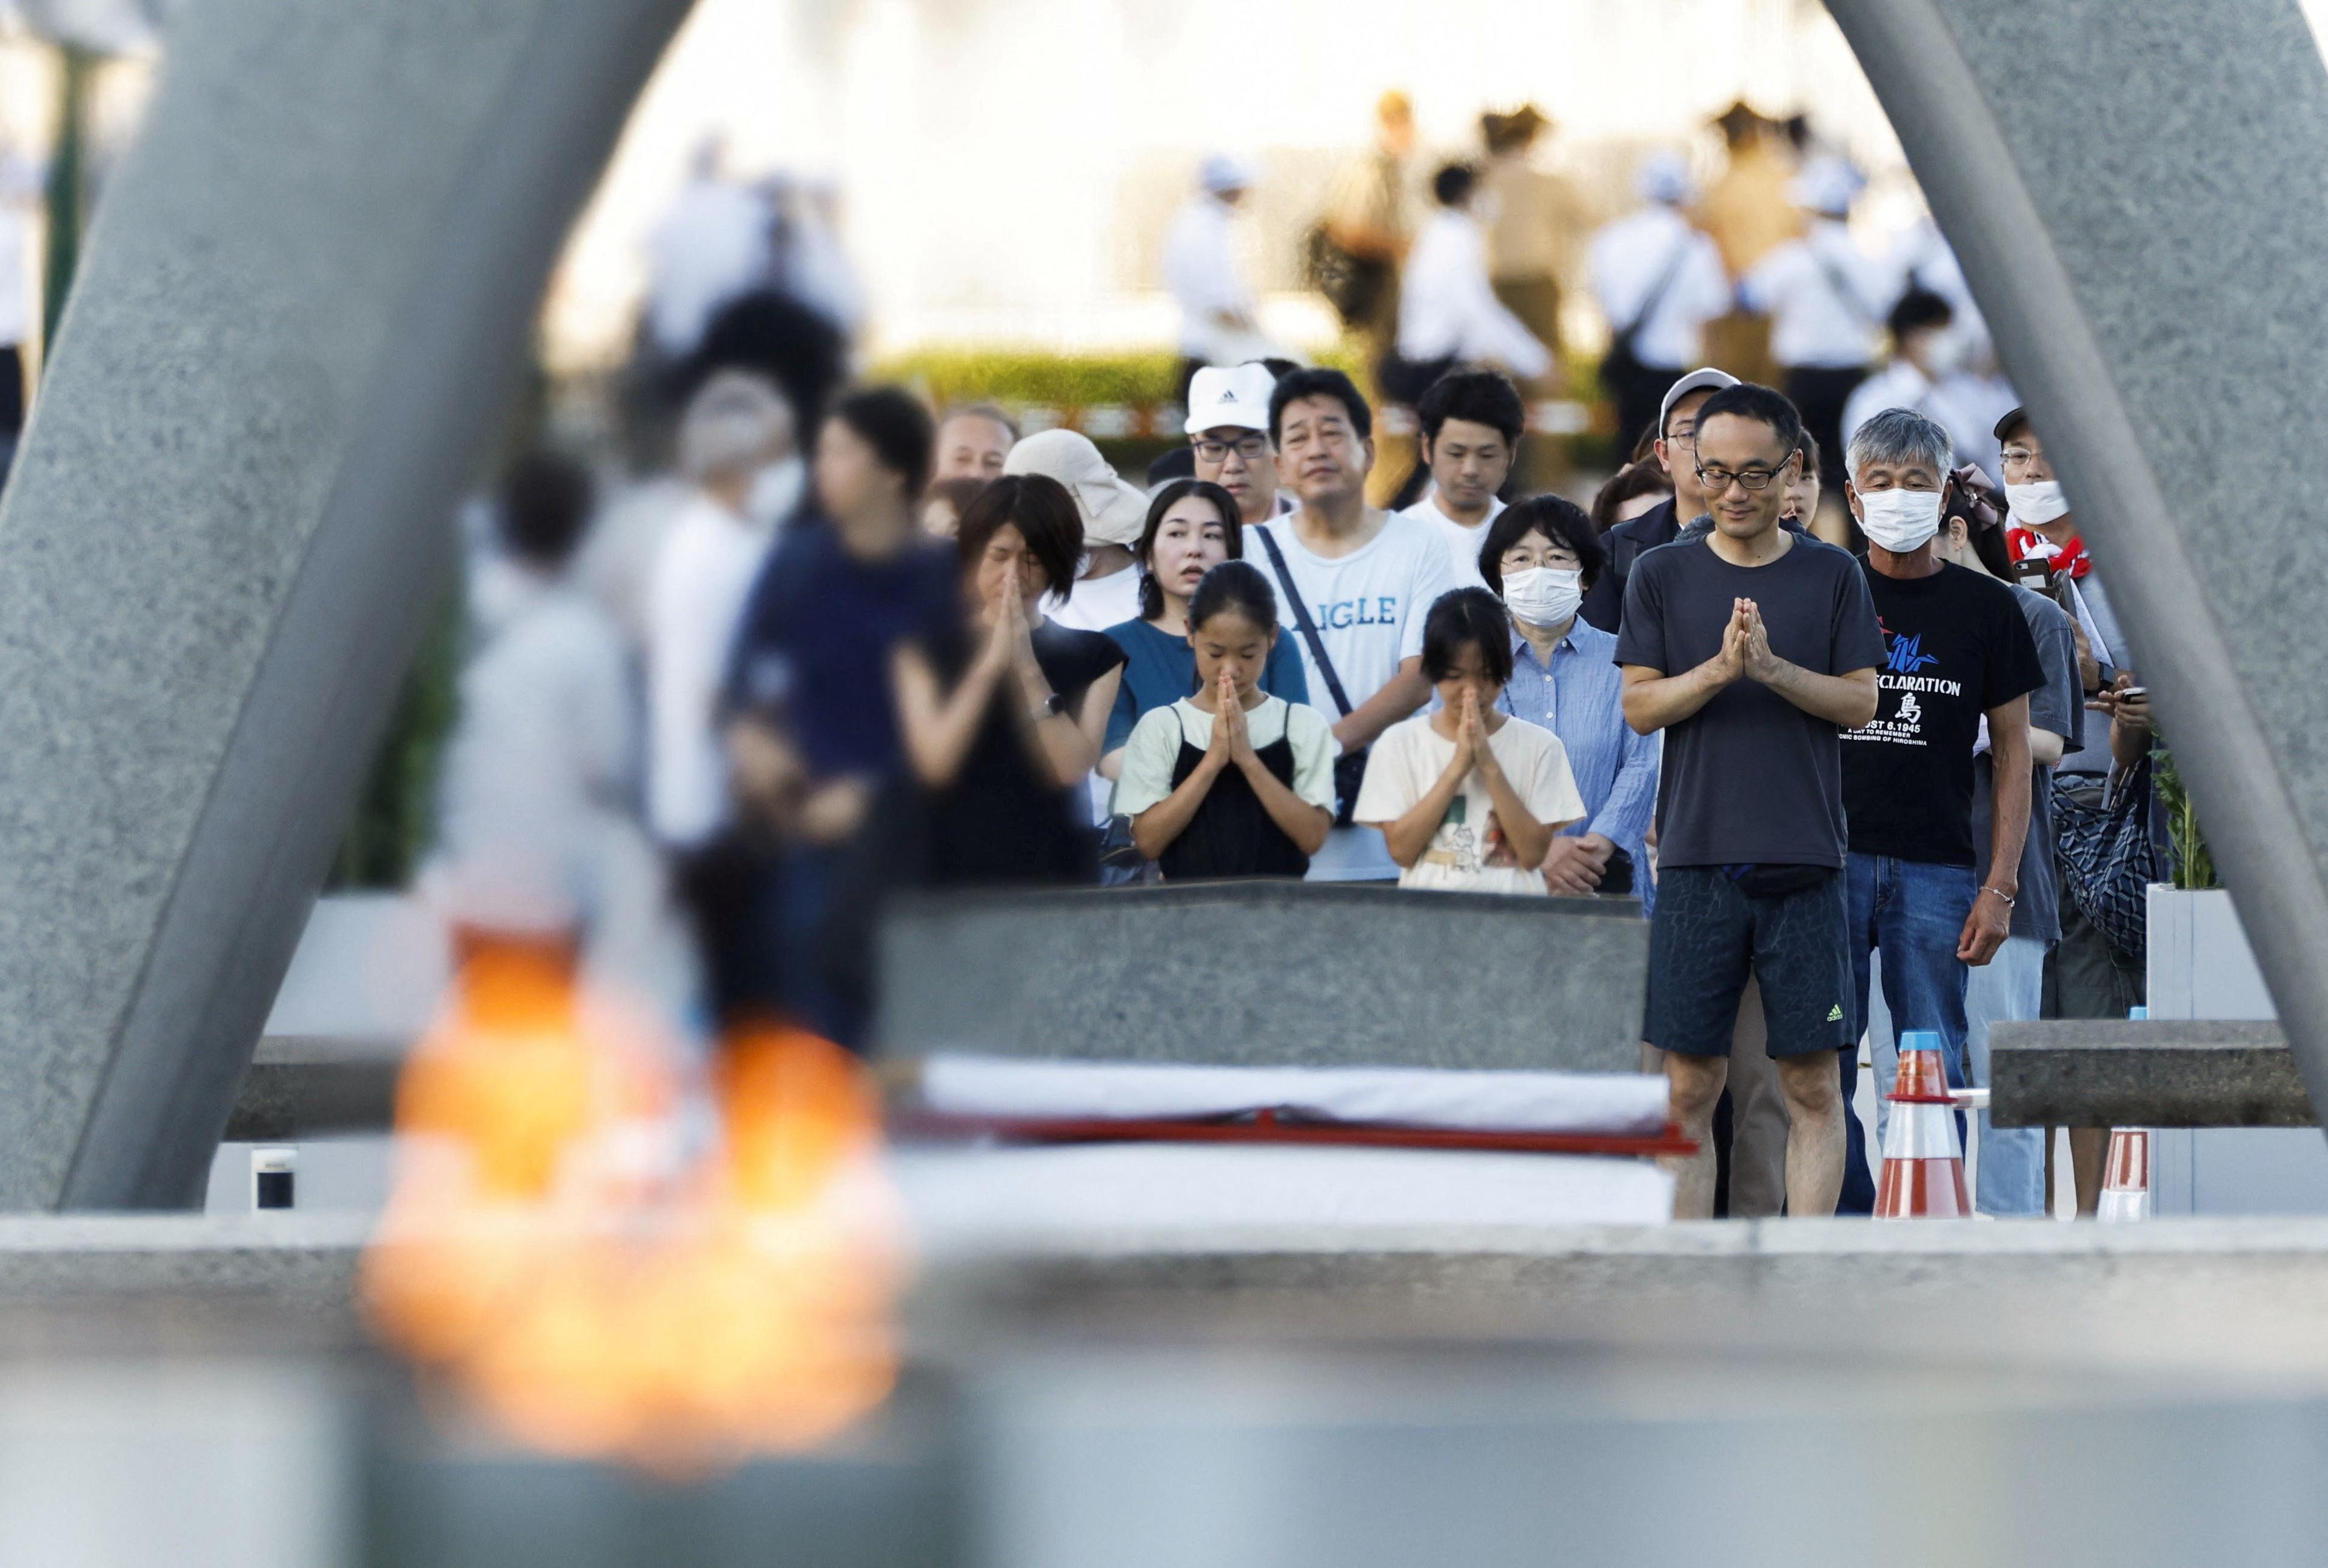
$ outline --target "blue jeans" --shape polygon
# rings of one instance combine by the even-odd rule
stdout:
[[[1852,852],[1847,866],[1850,949],[1855,1015],[1852,1046],[1841,1052],[1841,1088],[1846,1108],[1855,1089],[1857,1040],[1868,1025],[1872,955],[1881,949],[1883,1000],[1901,1030],[1930,1030],[1939,1035],[1948,1083],[1961,1088],[1967,1026],[1965,1001],[1967,970],[1955,954],[1978,887],[1975,869],[1920,863]],[[1861,1120],[1845,1110],[1846,1158],[1837,1214],[1872,1214],[1875,1194]]]
[[[2029,1020],[2040,1016],[2047,944],[2036,937],[2010,937],[1987,965],[1968,970],[1966,1000],[1967,1073],[1974,1085],[1992,1085],[1988,1033],[1994,1022]],[[1981,1214],[2004,1217],[2042,1217],[2050,1212],[2044,1180],[2045,1128],[1995,1128],[1987,1111],[1978,1113],[1976,1206]],[[1868,1036],[1880,1095],[1889,1094],[1897,1072],[1896,1048],[1889,1012],[1879,994],[1870,994]],[[1879,1096],[1877,1132],[1879,1146],[1884,1134],[1887,1106]]]

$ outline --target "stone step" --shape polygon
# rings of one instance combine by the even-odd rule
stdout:
[[[2277,1022],[2146,1019],[2003,1021],[1992,1028],[1993,1119],[1998,1126],[2310,1127],[2320,1122]]]

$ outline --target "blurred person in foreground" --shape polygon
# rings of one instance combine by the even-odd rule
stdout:
[[[1485,586],[1479,564],[1480,547],[1495,519],[1506,509],[1500,494],[1520,452],[1527,412],[1518,391],[1508,378],[1494,371],[1455,371],[1442,376],[1424,393],[1417,407],[1422,463],[1430,476],[1430,492],[1399,514],[1435,529],[1447,544],[1454,586]]]
[[[709,380],[687,407],[680,434],[680,467],[692,495],[665,533],[649,577],[645,600],[648,749],[647,819],[655,837],[669,849],[687,856],[708,848],[730,823],[728,772],[718,716],[720,692],[744,605],[773,545],[781,505],[789,506],[798,482],[792,408],[770,382],[749,373],[730,371]]]
[[[1875,719],[1843,737],[1843,799],[1848,823],[1848,885],[1855,1028],[1842,1059],[1842,1090],[1848,1106],[1856,1080],[1857,1038],[1868,1023],[1873,955],[1880,954],[1882,994],[1895,1028],[1935,1031],[1951,1087],[1963,1087],[1967,973],[1990,963],[2009,937],[2029,817],[2029,696],[2045,682],[2028,622],[2002,583],[1942,559],[1935,548],[1951,484],[1952,437],[1940,423],[1910,408],[1878,412],[1861,427],[1846,453],[1846,501],[1870,542],[1863,568],[1885,646]],[[1876,1194],[1858,1116],[1850,1114],[1841,1213],[1872,1213]],[[1974,843],[1975,753],[1984,737],[1995,760],[1989,853],[1984,859]],[[1891,1088],[1878,1057],[1879,1095]]]
[[[1094,765],[1126,655],[1105,635],[1061,625],[1043,615],[1042,604],[1068,587],[1083,545],[1083,520],[1064,485],[1043,474],[1008,475],[988,487],[964,513],[955,544],[971,620],[899,644],[890,660],[905,755],[925,795],[926,825],[917,883],[938,887],[1089,882],[1096,877],[1095,846],[1075,792]]]
[[[1200,369],[1188,384],[1187,426],[1195,478],[1221,486],[1236,502],[1243,522],[1253,525],[1297,509],[1298,503],[1281,485],[1275,446],[1270,433],[1269,408],[1277,377],[1261,361]]]
[[[626,652],[611,619],[571,579],[568,568],[591,515],[593,494],[587,473],[565,456],[534,455],[512,466],[502,485],[493,517],[503,567],[492,591],[474,596],[475,648],[459,680],[459,718],[446,751],[440,787],[439,838],[421,885],[457,932],[478,938],[559,946],[586,958],[592,970],[678,1011],[684,1005],[685,962],[671,953],[660,869],[630,812],[636,746]]]
[[[1191,379],[1206,365],[1228,365],[1264,357],[1271,350],[1258,325],[1258,305],[1237,254],[1234,222],[1239,205],[1255,180],[1255,171],[1244,160],[1218,153],[1205,157],[1198,171],[1199,193],[1178,212],[1166,236],[1162,267],[1163,281],[1180,311],[1178,397],[1185,403]]]
[[[1696,480],[1694,441],[1699,410],[1715,393],[1741,383],[1725,372],[1707,366],[1687,373],[1668,388],[1656,415],[1655,461],[1672,484],[1672,497],[1610,529],[1602,538],[1608,563],[1588,596],[1582,613],[1588,623],[1612,634],[1619,630],[1631,568],[1640,555],[1678,539],[1684,527],[1706,513],[1708,502]]]
[[[1594,290],[1611,334],[1600,373],[1617,409],[1616,450],[1629,453],[1686,367],[1704,359],[1704,324],[1731,308],[1732,291],[1714,242],[1694,226],[1685,211],[1693,192],[1687,164],[1678,154],[1665,150],[1644,158],[1635,177],[1642,207],[1599,230],[1590,244],[1590,263]]]
[[[1615,637],[1582,622],[1578,612],[1606,557],[1589,517],[1565,498],[1546,495],[1525,500],[1502,512],[1489,527],[1476,560],[1486,587],[1501,599],[1509,616],[1513,670],[1497,703],[1502,710],[1545,728],[1560,737],[1584,807],[1583,817],[1555,834],[1541,869],[1548,891],[1561,895],[1634,894],[1652,911],[1655,893],[1647,877],[1644,841],[1656,800],[1660,739],[1635,732],[1625,721]]]
[[[875,803],[899,776],[902,757],[890,671],[892,651],[906,641],[944,638],[959,618],[953,550],[920,531],[915,507],[929,477],[934,427],[922,405],[901,389],[878,387],[850,392],[837,401],[817,434],[814,518],[790,530],[753,586],[736,639],[727,685],[728,748],[738,791],[750,805],[751,828],[777,847],[755,879],[750,911],[751,962],[793,1018],[835,1042],[854,1046],[861,1037],[863,988],[836,983],[836,969],[861,972],[862,953],[834,953],[847,850],[873,820]]]
[[[1064,627],[1097,634],[1138,614],[1139,579],[1131,549],[1140,537],[1148,508],[1147,495],[1120,477],[1089,438],[1075,431],[1057,429],[1029,436],[1015,445],[1005,462],[1005,475],[1040,475],[1055,481],[1068,493],[1080,519],[1079,555],[1065,582],[1054,586],[1054,597],[1044,606],[1046,614]]]
[[[1445,543],[1434,529],[1369,506],[1365,487],[1375,459],[1372,410],[1349,378],[1337,370],[1294,371],[1275,383],[1270,415],[1281,475],[1301,503],[1300,512],[1253,526],[1250,537],[1279,594],[1281,617],[1300,648],[1310,700],[1331,720],[1341,754],[1337,765],[1337,825],[1310,863],[1310,880],[1390,880],[1399,872],[1380,835],[1351,823],[1368,748],[1384,731],[1421,707],[1431,692],[1421,669],[1424,615],[1453,580]]]
[[[1810,215],[1805,236],[1771,249],[1740,282],[1740,298],[1746,307],[1771,318],[1770,351],[1783,370],[1785,391],[1802,411],[1804,428],[1839,465],[1820,474],[1829,496],[1840,495],[1843,412],[1853,390],[1869,376],[1877,335],[1893,303],[1894,281],[1885,267],[1861,250],[1847,227],[1851,207],[1864,181],[1856,170],[1839,158],[1825,155],[1810,159],[1789,189],[1794,201]]]
[[[1779,526],[1786,473],[1799,461],[1799,416],[1771,389],[1741,384],[1718,390],[1698,408],[1693,460],[1715,525],[1706,537],[1644,554],[1629,583],[1618,651],[1627,721],[1639,735],[1666,731],[1657,818],[1659,887],[1653,920],[1645,1033],[1672,1085],[1674,1114],[1700,1152],[1673,1162],[1678,1218],[1711,1216],[1715,1164],[1710,1131],[1749,974],[1760,979],[1768,1041],[1791,1118],[1786,1169],[1788,1211],[1798,1218],[1833,1214],[1842,1181],[1845,1132],[1837,1055],[1857,1046],[1852,1022],[1840,733],[1873,718],[1883,643],[1863,576],[1851,556]]]
[[[1008,454],[1019,438],[1018,427],[1000,406],[981,402],[951,408],[937,426],[933,478],[936,480],[967,479],[987,481],[1001,476]]]
[[[1099,772],[1107,778],[1120,777],[1125,747],[1135,727],[1148,713],[1188,697],[1201,681],[1188,615],[1193,594],[1215,566],[1244,557],[1244,528],[1235,502],[1218,485],[1187,478],[1165,485],[1153,497],[1135,554],[1141,576],[1141,615],[1107,629],[1106,634],[1122,648],[1127,659],[1104,737]],[[1308,692],[1300,655],[1290,636],[1272,640],[1253,684],[1263,693],[1306,704]],[[1275,624],[1276,599],[1271,596],[1271,624]]]
[[[1494,295],[1488,269],[1486,230],[1473,210],[1478,174],[1469,164],[1449,164],[1436,172],[1432,187],[1437,208],[1418,236],[1407,258],[1402,284],[1394,350],[1377,372],[1386,398],[1413,404],[1439,379],[1462,363],[1503,366],[1525,380],[1550,375],[1554,366],[1551,352]]]

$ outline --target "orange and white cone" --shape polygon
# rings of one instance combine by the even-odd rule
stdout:
[[[1874,1215],[1876,1219],[1958,1218],[1970,1216],[1972,1207],[1957,1129],[1955,1105],[1947,1081],[1937,1034],[1928,1031],[1908,1031],[1900,1038],[1898,1075],[1889,1100],[1893,1108],[1887,1125]]]
[[[2145,1220],[2152,1216],[2151,1165],[2152,1137],[2148,1129],[2112,1129],[2096,1217],[2104,1221]]]

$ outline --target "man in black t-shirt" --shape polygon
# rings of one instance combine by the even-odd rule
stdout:
[[[1910,408],[1890,408],[1867,420],[1854,435],[1846,457],[1846,500],[1870,543],[1863,571],[1885,642],[1876,719],[1843,742],[1844,800],[1849,824],[1849,888],[1855,1038],[1866,1018],[1873,953],[1881,950],[1884,996],[1897,1033],[1923,1029],[1938,1035],[1950,1084],[1962,1086],[1967,966],[1988,964],[2008,935],[2030,807],[2029,695],[2045,681],[2027,622],[2003,583],[1940,559],[1935,551],[1952,446],[1946,428]],[[1972,828],[1976,746],[1985,720],[1995,777],[1988,878],[1979,881]],[[1849,1116],[1841,1213],[1871,1213],[1875,1197],[1858,1118]],[[1844,1092],[1847,1103],[1855,1081],[1856,1049],[1845,1053]]]
[[[1881,641],[1864,578],[1849,555],[1779,525],[1786,480],[1799,462],[1800,422],[1790,403],[1769,389],[1742,384],[1715,392],[1697,412],[1693,469],[1714,519],[1710,535],[1644,552],[1628,584],[1618,650],[1628,722],[1639,734],[1666,731],[1658,793],[1659,888],[1652,925],[1646,1037],[1663,1055],[1676,1115],[1702,1152],[1675,1164],[1677,1217],[1710,1216],[1713,1179],[1710,1120],[1723,1086],[1741,995],[1751,972],[1760,984],[1768,1045],[1791,1117],[1787,1169],[1788,1212],[1804,1216],[1833,1213],[1842,1175],[1845,1119],[1835,1056],[1856,1042],[1850,1009],[1839,729],[1866,724],[1874,713]]]

